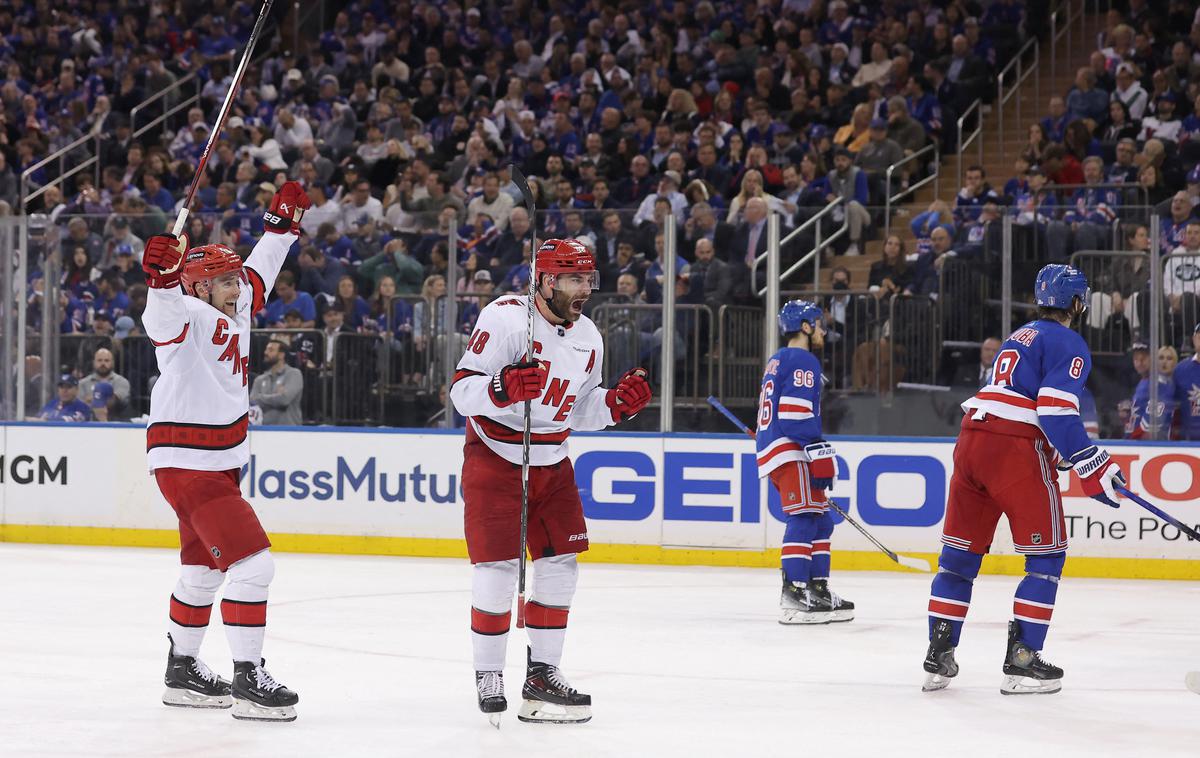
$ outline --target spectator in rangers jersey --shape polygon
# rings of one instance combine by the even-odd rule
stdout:
[[[1187,440],[1200,440],[1200,323],[1196,323],[1191,339],[1193,353],[1191,358],[1179,364],[1173,373],[1174,394],[1179,410],[1179,438]]]
[[[1178,363],[1178,354],[1174,348],[1166,345],[1160,347],[1157,355],[1159,372],[1156,411],[1151,411],[1150,400],[1150,378],[1148,365],[1135,389],[1130,406],[1130,415],[1126,429],[1126,437],[1130,439],[1142,439],[1146,438],[1161,439],[1172,437],[1172,424],[1178,403],[1177,386],[1173,379],[1173,374]],[[1149,353],[1147,348],[1144,352],[1148,364]]]
[[[794,299],[783,305],[777,320],[786,345],[769,358],[762,379],[756,437],[759,477],[769,477],[779,494],[786,520],[781,555],[783,581],[780,624],[820,624],[853,620],[855,605],[829,590],[830,542],[834,527],[827,493],[836,478],[835,448],[822,437],[820,402],[822,383],[821,361],[817,354],[824,346],[823,311],[814,303]]]
[[[84,422],[93,420],[92,410],[88,404],[78,399],[79,389],[79,382],[73,375],[65,374],[59,380],[57,386],[57,397],[48,401],[37,416],[28,420],[44,421]]]
[[[1086,183],[1090,186],[1077,189],[1071,198],[1070,205],[1063,217],[1064,225],[1051,224],[1047,232],[1052,257],[1057,260],[1065,259],[1066,239],[1055,239],[1062,236],[1059,230],[1065,232],[1068,228],[1073,235],[1073,250],[1104,250],[1111,247],[1112,227],[1118,216],[1121,204],[1121,193],[1117,188],[1098,187],[1104,180],[1104,160],[1096,156],[1090,156],[1083,161],[1083,170]]]

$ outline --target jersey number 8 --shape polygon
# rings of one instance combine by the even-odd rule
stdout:
[[[992,384],[1003,387],[1012,386],[1012,377],[1016,367],[1020,359],[1020,354],[1015,349],[1007,349],[998,353],[993,364],[993,373]]]
[[[764,384],[760,396],[760,408],[758,416],[758,430],[766,429],[771,423],[773,415],[773,407],[771,398],[774,392],[774,384],[773,380],[767,380]]]

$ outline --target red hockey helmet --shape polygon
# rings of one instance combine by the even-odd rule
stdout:
[[[180,280],[187,294],[197,297],[195,288],[198,283],[211,280],[222,275],[236,272],[244,279],[242,259],[228,246],[219,243],[201,246],[189,250],[185,256],[180,272]]]
[[[581,274],[589,281],[592,291],[599,288],[599,273],[596,267],[594,255],[585,245],[575,239],[550,239],[543,242],[538,249],[535,263],[537,275],[547,274],[553,277],[549,284],[553,288],[557,275],[572,274]]]

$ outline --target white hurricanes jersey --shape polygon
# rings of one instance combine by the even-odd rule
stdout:
[[[161,467],[216,471],[240,468],[248,462],[248,371],[252,317],[262,306],[297,235],[266,232],[246,261],[236,316],[231,317],[206,302],[184,294],[182,288],[150,289],[142,325],[155,346],[160,375],[151,392],[150,423],[147,429],[148,464],[151,471]]]
[[[567,456],[567,438],[572,430],[589,431],[602,429],[613,424],[611,412],[605,400],[607,390],[601,387],[604,348],[599,331],[586,315],[566,327],[554,326],[537,311],[534,317],[534,355],[548,366],[548,376],[541,395],[532,401],[530,465],[541,466],[556,464]],[[528,296],[509,295],[492,302],[482,310],[463,356],[459,361],[450,394],[455,407],[489,448],[511,463],[521,465],[524,401],[498,408],[488,391],[493,377],[505,366],[523,360],[527,351]]]

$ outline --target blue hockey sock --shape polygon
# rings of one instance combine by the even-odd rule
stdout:
[[[787,517],[781,553],[781,563],[785,577],[788,581],[808,583],[812,574],[813,552],[813,543],[818,530],[819,513],[803,513]]]
[[[970,602],[974,579],[978,576],[983,556],[944,545],[939,560],[938,572],[933,579],[928,609],[930,636],[932,638],[934,624],[942,618],[951,623],[951,644],[957,647]]]
[[[1043,648],[1054,606],[1059,581],[1066,558],[1065,551],[1041,555],[1025,556],[1026,575],[1018,585],[1014,599],[1014,615],[1019,628],[1019,639],[1035,651]]]
[[[817,518],[816,532],[813,539],[811,573],[812,579],[824,579],[829,577],[831,560],[830,541],[834,526],[831,516],[827,511],[820,514]]]

